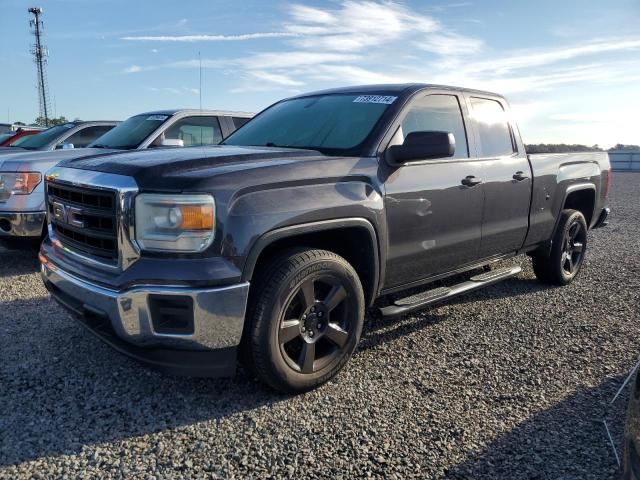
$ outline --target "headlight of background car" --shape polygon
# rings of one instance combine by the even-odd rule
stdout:
[[[41,181],[42,177],[40,173],[34,172],[0,172],[0,201],[8,199],[12,194],[25,195],[32,193],[32,192]]]
[[[135,234],[136,240],[141,249],[149,251],[200,252],[204,250],[213,242],[215,230],[215,204],[212,196],[204,194],[183,195],[157,194],[141,194],[136,197],[135,204]]]

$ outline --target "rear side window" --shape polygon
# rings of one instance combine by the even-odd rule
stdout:
[[[467,139],[462,115],[459,102],[457,97],[453,95],[428,95],[414,102],[401,123],[402,137],[401,142],[410,133],[418,131],[445,131],[453,134],[455,139],[455,150],[453,158],[468,158],[468,152]]]
[[[494,157],[514,154],[515,150],[513,140],[507,117],[503,107],[498,101],[488,99],[471,97],[472,112],[472,116],[478,131],[480,146],[480,156],[485,157]]]
[[[250,120],[250,118],[236,117],[232,117],[233,124],[236,130],[242,126]]]
[[[178,121],[168,129],[164,134],[166,139],[173,139],[182,140],[185,146],[217,145],[222,139],[222,134],[219,122],[217,117],[197,116],[192,117],[186,117]]]
[[[84,148],[86,147],[95,140],[113,128],[113,124],[109,126],[91,126],[80,130],[63,141],[63,143],[73,144],[75,148]]]

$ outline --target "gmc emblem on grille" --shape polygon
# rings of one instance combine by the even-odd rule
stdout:
[[[69,206],[59,202],[53,202],[52,207],[53,218],[59,223],[67,224],[79,228],[84,228],[85,224],[83,219],[82,210],[78,208]]]

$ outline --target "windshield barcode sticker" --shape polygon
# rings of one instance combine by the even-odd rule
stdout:
[[[398,97],[394,96],[370,95],[361,95],[354,99],[352,103],[366,103],[387,104],[392,104]]]
[[[169,117],[165,115],[152,115],[148,117],[147,116],[146,120],[151,121],[163,121],[167,119]]]

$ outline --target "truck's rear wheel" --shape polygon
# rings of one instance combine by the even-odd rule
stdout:
[[[551,251],[549,255],[536,255],[532,257],[534,273],[541,282],[554,285],[567,285],[577,276],[583,263],[587,246],[587,226],[585,218],[581,212],[569,209],[561,211],[559,222],[553,238]]]
[[[363,290],[357,274],[351,265],[343,258],[329,251],[310,249],[286,251],[263,270],[258,279],[249,314],[244,349],[245,354],[250,356],[247,363],[261,380],[278,390],[290,393],[302,392],[313,388],[329,380],[343,367],[357,346],[362,329],[365,306]]]

